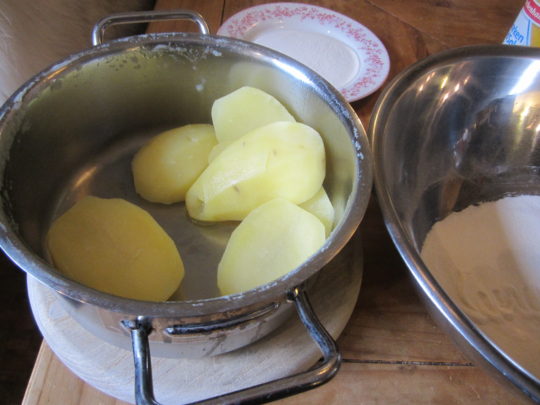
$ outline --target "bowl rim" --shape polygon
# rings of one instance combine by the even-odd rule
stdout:
[[[374,107],[368,129],[368,136],[372,150],[374,162],[374,186],[386,228],[409,273],[415,281],[417,289],[421,291],[428,304],[432,304],[432,311],[436,321],[441,322],[441,316],[445,323],[443,327],[448,333],[448,326],[451,326],[452,338],[469,345],[467,353],[476,357],[485,365],[496,370],[505,382],[509,382],[523,394],[533,400],[540,401],[540,380],[513,360],[488,338],[475,324],[450,298],[423,262],[412,241],[407,237],[407,233],[399,219],[384,178],[382,128],[393,104],[407,86],[422,74],[436,67],[458,61],[482,57],[511,57],[540,59],[540,49],[528,47],[497,44],[493,45],[472,45],[443,51],[424,58],[411,65],[398,74],[385,86]]]

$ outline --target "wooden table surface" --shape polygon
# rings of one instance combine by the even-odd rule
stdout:
[[[277,402],[285,404],[514,404],[527,403],[470,362],[430,318],[415,291],[406,269],[387,235],[374,194],[360,229],[363,239],[365,261],[364,280],[356,308],[347,326],[338,341],[344,360],[338,375],[323,387]],[[308,2],[342,13],[362,23],[380,38],[389,52],[391,63],[390,78],[415,61],[442,50],[470,44],[500,43],[523,5],[523,0],[321,0]],[[119,405],[124,403],[109,397],[86,385],[62,365],[47,346],[43,343],[23,403],[28,405],[61,404],[65,405],[88,404]],[[209,24],[212,33],[216,32],[223,21],[242,9],[266,2],[242,0],[161,0],[156,7],[161,9],[184,8],[200,12]],[[379,95],[380,91],[364,99],[351,104],[367,129],[371,111]],[[163,22],[148,27],[150,31],[187,30],[182,24]]]

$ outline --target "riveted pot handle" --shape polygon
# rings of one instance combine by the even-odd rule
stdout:
[[[200,33],[206,35],[210,33],[207,23],[199,13],[188,10],[157,10],[151,11],[127,12],[112,14],[103,18],[96,23],[92,31],[92,46],[100,45],[103,41],[104,34],[107,28],[113,25],[150,22],[160,20],[189,20],[194,22],[198,25]]]
[[[341,361],[341,356],[336,343],[320,322],[314,312],[303,288],[298,287],[289,292],[289,299],[294,302],[298,315],[311,337],[318,345],[324,358],[313,367],[303,372],[217,397],[204,400],[195,403],[199,404],[248,403],[259,403],[272,401],[312,389],[330,380],[338,371]],[[160,405],[154,398],[151,370],[151,360],[149,347],[148,336],[151,332],[151,328],[144,318],[140,318],[134,321],[126,321],[125,326],[129,327],[131,332],[135,369],[135,396],[137,405]]]

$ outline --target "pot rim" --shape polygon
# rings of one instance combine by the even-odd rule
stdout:
[[[342,219],[318,252],[293,271],[270,283],[242,293],[214,298],[181,301],[149,302],[124,298],[101,292],[85,286],[63,276],[42,258],[30,250],[18,236],[2,206],[0,210],[0,248],[24,271],[60,294],[80,302],[90,304],[116,312],[154,317],[193,317],[238,310],[243,308],[262,305],[266,303],[284,300],[288,292],[305,281],[323,267],[345,246],[356,230],[366,210],[372,187],[371,154],[365,131],[360,120],[352,108],[339,92],[317,74],[292,58],[262,46],[242,40],[218,36],[187,33],[151,33],[110,41],[74,54],[40,72],[19,88],[0,109],[0,137],[6,136],[3,131],[20,108],[28,103],[46,86],[61,73],[112,54],[135,48],[144,48],[150,51],[167,49],[174,50],[175,45],[204,44],[215,53],[221,49],[246,54],[253,54],[271,65],[286,66],[287,70],[304,81],[310,82],[317,93],[325,95],[334,113],[338,114],[350,135],[350,141],[356,157],[354,183]],[[5,162],[0,161],[0,174],[4,172]]]

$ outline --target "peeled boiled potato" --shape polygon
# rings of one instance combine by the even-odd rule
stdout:
[[[206,124],[192,124],[163,132],[152,139],[138,151],[132,162],[132,169],[136,192],[148,201],[169,204],[184,201],[186,192],[207,165],[209,153],[217,143],[212,125]]]
[[[334,208],[326,192],[322,186],[319,191],[310,199],[299,206],[317,217],[323,224],[325,228],[326,236],[329,235],[333,227],[335,212]]]
[[[221,142],[214,146],[210,153],[208,157],[208,163],[212,162],[214,159],[216,157],[225,149],[229,146],[231,142],[226,141],[228,142]]]
[[[211,112],[212,120],[215,129],[218,142],[232,142],[250,131],[262,126],[278,121],[282,121],[295,122],[294,118],[278,100],[269,94],[259,89],[253,87],[245,86],[226,95],[214,101]]]
[[[325,228],[318,218],[296,205],[284,199],[275,199],[262,205],[251,212],[232,233],[222,258],[218,266],[218,286],[222,295],[227,295],[246,291],[276,279],[295,269],[319,249],[325,241]]]
[[[89,196],[82,199],[57,219],[53,223],[47,235],[48,248],[55,266],[68,277],[89,287],[118,296],[145,301],[165,301],[177,290],[184,276],[184,265],[173,241],[153,218],[144,210],[122,199],[105,199]]]
[[[309,199],[321,188],[325,175],[325,153],[322,138],[316,131],[307,125],[295,122],[277,122],[256,129],[233,142],[212,161],[188,191],[186,197],[186,205],[189,215],[196,220],[209,221],[241,220],[256,207],[275,198],[285,198],[298,205]]]

